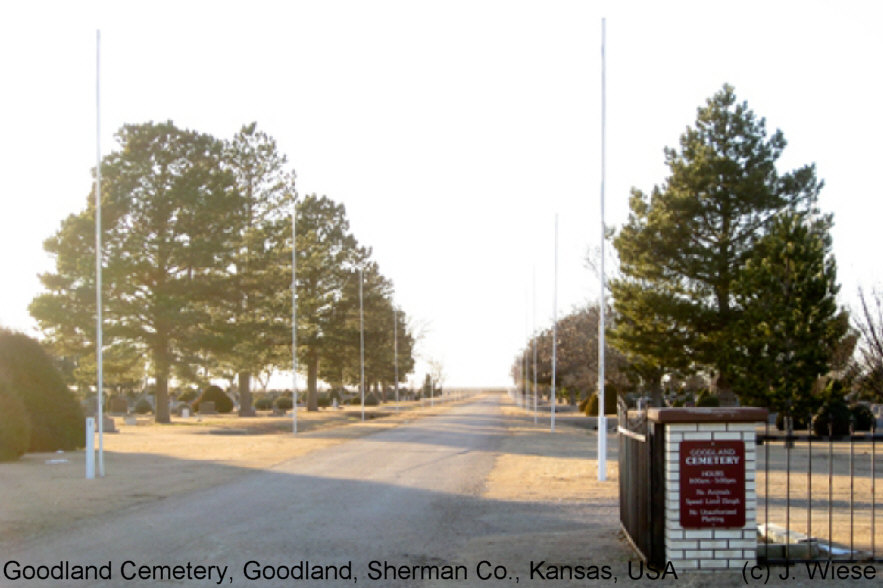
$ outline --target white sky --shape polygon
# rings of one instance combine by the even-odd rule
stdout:
[[[0,156],[2,178],[0,324],[35,334],[26,306],[40,290],[36,274],[53,268],[41,245],[66,215],[84,208],[95,158],[95,30],[102,34],[102,154],[115,148],[114,133],[122,124],[171,119],[180,126],[227,137],[251,120],[276,138],[298,173],[300,194],[321,193],[345,204],[355,236],[373,249],[383,272],[394,281],[400,307],[427,327],[421,355],[442,361],[449,385],[497,385],[509,383],[509,368],[531,325],[531,275],[536,274],[536,328],[551,325],[554,214],[560,214],[559,313],[598,296],[598,281],[582,262],[588,249],[598,245],[600,224],[601,17],[607,16],[607,223],[624,223],[630,186],[648,190],[667,176],[662,154],[695,119],[696,109],[726,82],[789,141],[780,172],[814,161],[826,185],[820,205],[835,214],[834,248],[839,264],[843,304],[852,304],[858,286],[879,287],[883,276],[877,254],[881,216],[881,83],[883,2],[688,2],[467,1],[153,2],[19,2],[0,4],[0,110],[4,118]]]

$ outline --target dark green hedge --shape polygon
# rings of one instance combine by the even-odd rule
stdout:
[[[31,426],[26,407],[22,401],[5,380],[0,379],[0,461],[9,461],[16,460],[27,451],[30,441]]]
[[[31,424],[31,435],[28,451],[39,452],[76,449],[85,446],[85,419],[81,407],[66,385],[52,361],[37,341],[23,334],[0,328],[0,375],[24,404]]]
[[[199,399],[193,405],[194,410],[198,411],[200,403],[204,401],[210,401],[214,402],[216,412],[224,414],[232,412],[234,404],[228,395],[218,386],[212,385],[205,389]]]

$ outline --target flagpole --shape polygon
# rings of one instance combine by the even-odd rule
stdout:
[[[100,30],[96,30],[96,159],[95,224],[96,260],[96,294],[97,316],[96,327],[97,333],[96,340],[97,362],[97,412],[99,445],[98,452],[98,472],[100,478],[105,476],[103,444],[103,320],[102,295],[102,255],[101,224],[101,166],[100,129]]]
[[[534,266],[532,278],[532,327],[532,338],[534,342],[533,347],[533,376],[534,418],[534,424],[538,423],[538,401],[537,378],[537,354],[536,325],[536,273]]]
[[[605,252],[604,247],[606,227],[605,222],[606,138],[606,18],[602,18],[602,33],[601,54],[602,58],[601,143],[601,232],[600,255],[601,282],[599,311],[598,380],[598,417],[597,421],[598,435],[598,481],[606,481],[607,428],[605,409],[605,316],[606,312],[605,279]]]
[[[394,333],[394,363],[395,391],[396,411],[400,410],[399,401],[399,379],[397,357],[398,353],[397,334],[397,318],[398,312],[394,304],[393,305]]]
[[[363,275],[361,267],[359,270],[359,293],[360,315],[360,379],[361,401],[361,420],[365,421],[365,397],[364,342],[364,323],[363,300]]]
[[[296,306],[297,302],[296,287],[296,211],[297,193],[295,192],[292,205],[292,280],[291,284],[292,298],[292,387],[293,415],[292,430],[293,434],[297,434],[298,430],[297,387],[297,335],[296,331],[297,323],[297,315]]]
[[[557,358],[557,308],[558,286],[558,215],[556,212],[555,220],[554,259],[553,301],[553,324],[552,347],[551,382],[551,413],[550,428],[551,432],[555,432],[556,402],[556,380]]]

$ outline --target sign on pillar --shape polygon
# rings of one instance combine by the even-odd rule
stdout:
[[[744,527],[746,521],[745,512],[745,441],[682,441],[680,449],[680,525],[686,529],[717,528],[731,528]]]

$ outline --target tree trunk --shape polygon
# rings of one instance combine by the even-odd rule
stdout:
[[[238,382],[240,401],[239,417],[246,417],[255,416],[255,411],[253,405],[253,400],[250,388],[251,375],[250,372],[245,371],[238,374]]]
[[[738,400],[735,394],[732,390],[729,380],[721,374],[717,377],[715,384],[716,392],[720,406],[738,406]]]
[[[169,367],[164,351],[154,352],[155,368],[155,423],[167,424],[170,423],[169,401],[168,390],[168,379]]]
[[[317,392],[317,387],[319,363],[319,357],[317,353],[311,350],[308,355],[308,371],[307,382],[308,386],[307,403],[307,411],[318,411]]]

